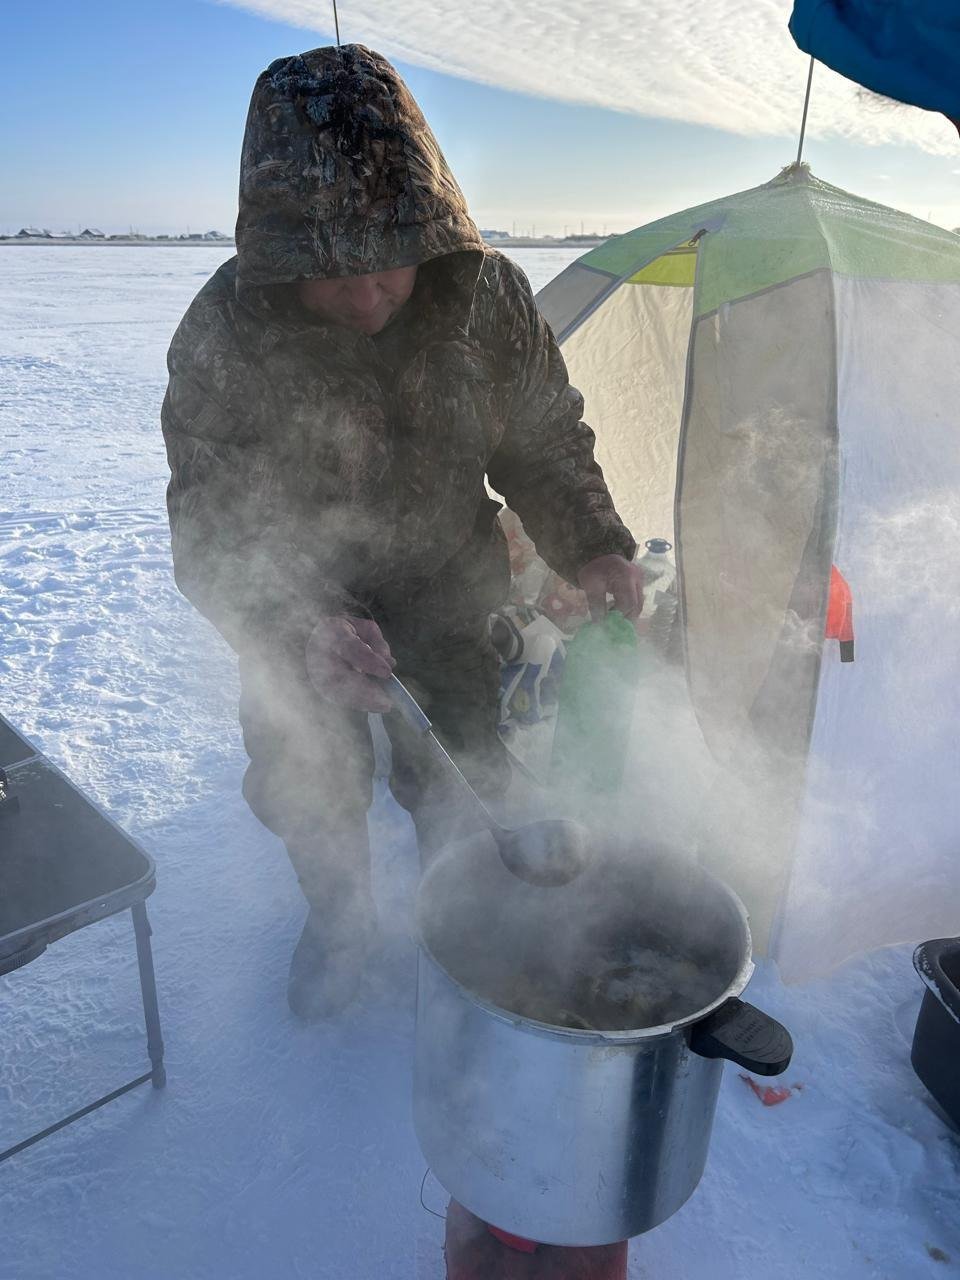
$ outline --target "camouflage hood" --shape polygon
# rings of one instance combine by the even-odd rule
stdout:
[[[444,255],[466,251],[482,253],[484,246],[462,194],[416,102],[394,68],[379,54],[357,44],[317,49],[273,62],[258,78],[252,96],[243,143],[236,236],[238,256],[237,291],[242,301],[253,302],[262,287],[303,279],[363,274],[417,264]]]

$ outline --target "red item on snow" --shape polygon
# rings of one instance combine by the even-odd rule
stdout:
[[[797,1087],[760,1085],[748,1075],[740,1073],[740,1079],[746,1083],[764,1106],[775,1106],[789,1099]]]
[[[454,1201],[448,1207],[445,1248],[447,1280],[627,1280],[628,1243],[592,1247],[564,1247],[532,1243],[490,1227]]]
[[[852,662],[854,658],[853,602],[851,589],[843,576],[835,566],[831,566],[831,570],[825,633],[825,638],[838,640],[840,645],[840,657],[842,662]]]

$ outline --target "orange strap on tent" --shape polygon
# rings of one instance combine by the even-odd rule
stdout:
[[[831,566],[831,571],[825,633],[826,639],[835,639],[839,641],[841,662],[852,662],[854,658],[853,602],[851,589],[843,576],[835,566]]]

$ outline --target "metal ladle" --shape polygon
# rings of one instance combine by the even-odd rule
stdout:
[[[463,795],[469,798],[477,815],[493,836],[502,862],[513,875],[535,887],[560,887],[575,879],[591,861],[591,846],[587,829],[580,823],[567,819],[547,819],[527,824],[515,829],[503,827],[492,815],[433,732],[431,722],[417,702],[396,676],[391,676],[385,683],[394,705],[407,723],[419,734],[449,779],[457,784]]]

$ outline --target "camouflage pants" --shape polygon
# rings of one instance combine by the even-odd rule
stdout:
[[[272,672],[241,660],[242,691],[240,717],[250,763],[243,782],[244,795],[256,816],[284,841],[308,903],[341,916],[370,909],[370,859],[366,815],[372,799],[374,752],[367,714],[340,708],[303,685],[283,685]],[[412,626],[392,627],[385,618],[378,618],[398,663],[397,671],[432,719],[436,732],[474,786],[490,798],[504,791],[509,780],[509,763],[496,731],[499,682],[498,660],[487,635],[485,616],[440,634]],[[396,799],[413,816],[423,865],[449,839],[477,825],[449,792],[422,743],[395,712],[383,717],[392,747],[391,789]]]

